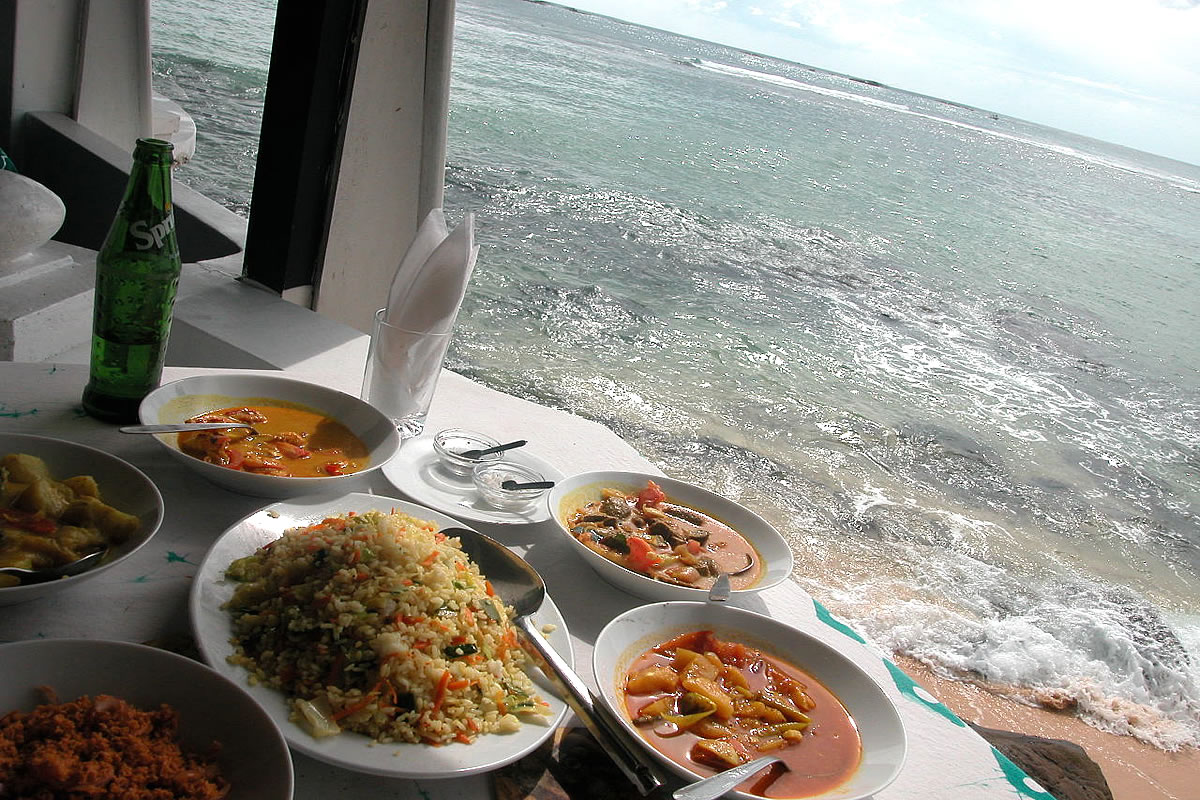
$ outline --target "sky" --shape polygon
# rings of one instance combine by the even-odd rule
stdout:
[[[957,102],[1200,165],[1200,0],[559,0],[563,5],[882,83],[898,88]]]

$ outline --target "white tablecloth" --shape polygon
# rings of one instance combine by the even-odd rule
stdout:
[[[78,401],[87,377],[87,366],[0,362],[0,430],[52,436],[100,448],[136,465],[157,484],[166,502],[166,518],[157,535],[130,560],[78,588],[40,601],[0,609],[0,642],[75,637],[144,642],[191,635],[186,604],[190,583],[209,545],[234,523],[270,501],[236,495],[205,483],[172,459],[150,437],[125,435],[84,415]],[[908,759],[898,780],[877,796],[880,800],[963,800],[1013,798],[1054,799],[877,651],[791,582],[738,601],[738,605],[798,625],[849,655],[880,683],[896,703],[908,733]],[[604,426],[487,389],[456,374],[443,372],[428,425],[431,430],[457,426],[486,430],[500,440],[526,438],[528,451],[552,463],[566,474],[595,469],[658,470]],[[592,644],[608,619],[642,602],[603,583],[555,534],[552,524],[508,526],[474,522],[470,525],[518,550],[541,573],[572,634],[577,672],[594,686],[590,667]],[[360,775],[293,753],[298,800],[337,797],[431,800],[488,797],[490,783],[482,776],[445,781],[412,781]],[[288,375],[325,384],[358,395],[362,369],[308,364]],[[376,475],[354,489],[403,498],[384,477]],[[167,367],[163,381],[209,371]]]

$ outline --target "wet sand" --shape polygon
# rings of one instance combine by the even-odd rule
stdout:
[[[1197,783],[1200,779],[1200,750],[1192,749],[1171,753],[1144,744],[1132,738],[1103,733],[1068,713],[1030,707],[995,695],[976,685],[940,678],[920,663],[904,657],[895,657],[895,663],[962,718],[982,726],[1073,742],[1084,748],[1089,756],[1100,765],[1115,800],[1194,800],[1198,795]]]

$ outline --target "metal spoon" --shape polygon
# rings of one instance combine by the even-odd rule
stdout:
[[[514,480],[506,480],[501,483],[501,488],[507,490],[536,489],[546,489],[551,488],[555,485],[555,481],[539,481],[522,483]]]
[[[731,591],[731,586],[728,573],[721,572],[712,586],[709,591],[708,600],[714,602],[723,602],[729,599]]]
[[[675,791],[672,796],[676,800],[715,800],[726,794],[748,778],[782,759],[776,756],[763,756],[753,760],[700,780]]]
[[[27,585],[45,582],[81,573],[95,566],[107,553],[105,549],[66,564],[53,567],[34,570],[16,567],[0,567],[0,574],[15,576],[21,578],[21,585]]]
[[[132,425],[119,428],[121,433],[136,434],[140,433],[149,434],[242,428],[249,429],[252,434],[256,432],[252,425],[241,423],[218,422],[216,423],[178,423],[166,424]]]
[[[474,449],[461,452],[456,454],[460,457],[467,459],[477,459],[483,456],[521,447],[528,443],[525,439],[511,442],[483,449]]]
[[[464,551],[487,577],[497,595],[505,604],[513,607],[515,612],[513,621],[522,633],[523,646],[542,670],[563,692],[567,702],[622,771],[644,796],[662,785],[662,780],[648,761],[640,757],[636,745],[628,741],[616,722],[609,719],[586,685],[563,658],[549,645],[529,616],[540,608],[545,598],[545,586],[539,574],[516,554],[494,540],[467,528],[452,527],[442,529],[440,533],[458,538]]]

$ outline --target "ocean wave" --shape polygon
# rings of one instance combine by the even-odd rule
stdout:
[[[749,79],[764,83],[911,115],[944,126],[956,128],[994,139],[1008,141],[1112,169],[1164,181],[1173,187],[1191,193],[1200,193],[1200,183],[1167,171],[1087,151],[1065,144],[949,118],[915,109],[911,105],[883,100],[875,97],[802,81],[770,72],[756,70],[695,58],[676,59],[676,61],[716,73]],[[864,83],[873,83],[860,79],[849,79]]]
[[[918,659],[944,676],[974,682],[995,693],[1026,703],[1072,709],[1080,718],[1102,730],[1135,737],[1154,746],[1169,750],[1200,745],[1200,686],[1197,665],[1181,639],[1147,601],[1130,592],[1082,582],[1060,574],[1050,579],[1022,578],[961,556],[948,571],[944,555],[934,568],[963,583],[957,597],[938,593],[945,580],[930,581],[926,587],[912,586],[893,597],[873,592],[868,615],[849,589],[830,606],[861,619],[859,626],[879,647]]]
[[[897,111],[910,111],[909,106],[882,100],[872,97],[809,83],[767,72],[763,72],[700,59],[696,59],[694,64],[702,69],[714,72],[753,80],[774,85],[822,95],[865,105]]]

